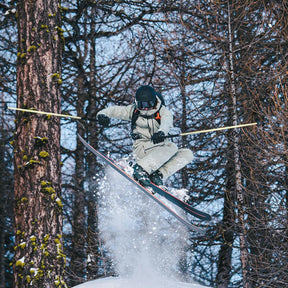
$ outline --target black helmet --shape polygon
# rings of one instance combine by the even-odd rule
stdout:
[[[148,86],[142,86],[136,90],[136,103],[138,108],[141,109],[147,110],[152,109],[155,107],[157,101],[156,94],[155,90],[150,86],[146,85]]]

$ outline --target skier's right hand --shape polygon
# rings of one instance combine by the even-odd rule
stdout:
[[[103,114],[99,114],[97,117],[99,124],[105,127],[108,127],[110,123],[110,118],[107,116]]]

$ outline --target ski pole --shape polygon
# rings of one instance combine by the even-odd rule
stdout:
[[[82,117],[70,115],[62,114],[47,112],[37,110],[29,109],[20,108],[8,107],[8,109],[13,110],[21,111],[24,112],[40,114],[48,115],[60,117],[70,118],[79,120],[83,120],[98,121],[95,119],[93,119]]]
[[[243,124],[231,126],[216,128],[205,130],[195,131],[191,132],[187,132],[178,134],[170,135],[166,136],[166,138],[171,138],[175,137],[191,135],[196,134],[198,134],[212,132],[223,130],[229,129],[233,129],[238,128],[250,126],[257,125],[257,123],[255,122],[253,123]]]

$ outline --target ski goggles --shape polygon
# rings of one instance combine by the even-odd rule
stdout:
[[[146,110],[153,109],[155,107],[156,101],[157,100],[152,100],[150,101],[137,101],[137,105],[138,109]]]

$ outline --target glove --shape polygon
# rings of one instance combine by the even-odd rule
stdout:
[[[110,122],[110,118],[107,116],[103,114],[99,114],[97,118],[100,125],[104,126],[105,127],[109,126]]]
[[[157,144],[164,141],[165,139],[165,133],[163,131],[159,131],[159,132],[153,134],[152,138],[151,139],[154,144]]]

